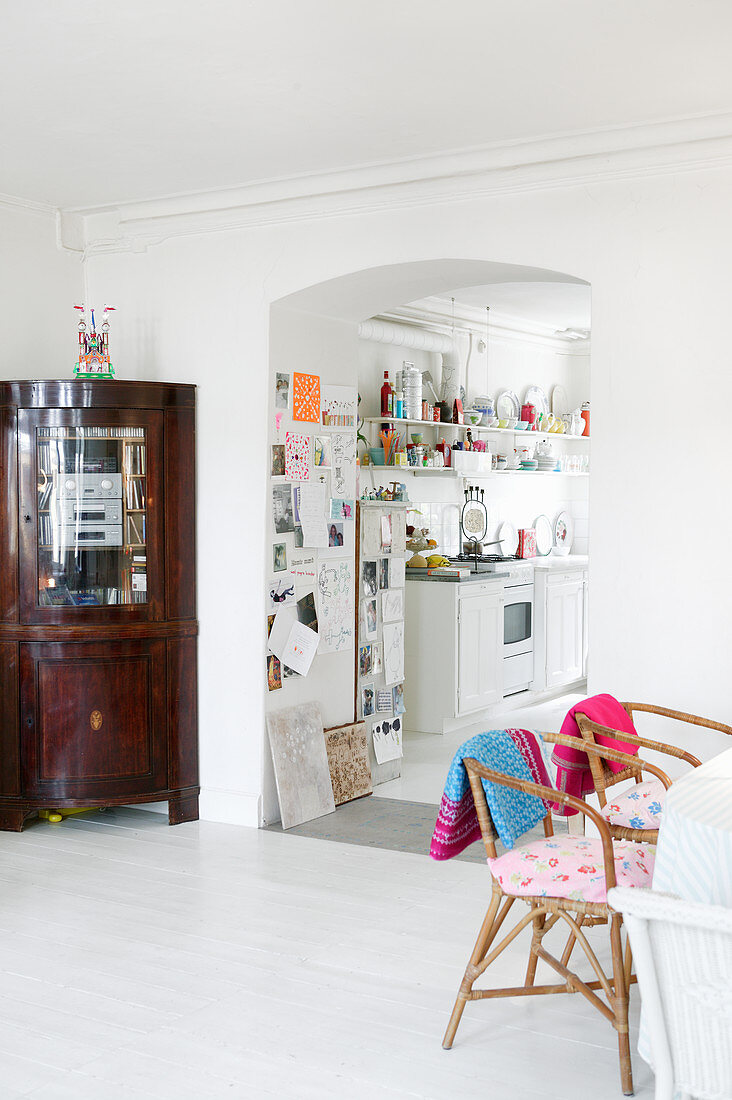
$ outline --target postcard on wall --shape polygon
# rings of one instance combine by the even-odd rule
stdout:
[[[372,649],[371,645],[359,646],[359,676],[362,677],[370,675],[372,670]]]
[[[294,521],[291,486],[287,485],[276,485],[272,487],[272,502],[274,526],[277,535],[294,531]]]
[[[381,558],[379,562],[379,588],[383,590],[389,589],[389,574],[390,558]]]
[[[331,492],[332,497],[350,500],[356,499],[356,440],[355,435],[335,434],[332,437],[332,469]]]
[[[290,554],[290,570],[292,574],[296,579],[298,583],[307,582],[315,582],[317,569],[316,555],[309,551],[301,553],[296,550]]]
[[[377,508],[364,508],[361,513],[362,536],[361,541],[361,553],[363,557],[375,558],[381,554],[380,528],[380,518]]]
[[[321,418],[322,426],[327,428],[348,429],[356,430],[357,424],[358,392],[355,387],[329,386],[324,385],[321,389]]]
[[[371,640],[376,639],[377,635],[377,602],[375,597],[363,601],[362,608],[362,613],[364,628],[364,638]]]
[[[301,433],[287,432],[285,446],[285,477],[291,481],[307,481],[310,477],[309,457],[310,453],[310,437]]]
[[[368,597],[375,596],[377,592],[377,582],[376,561],[362,561],[362,567],[361,584],[363,597]]]
[[[364,684],[361,689],[361,699],[362,717],[367,717],[374,714],[375,702],[375,695],[373,682],[372,684]]]
[[[313,439],[313,466],[317,468],[330,468],[332,465],[332,444],[330,436],[315,436]]]
[[[267,655],[267,679],[269,691],[277,690],[282,688],[281,664],[279,660],[274,654]]]
[[[392,558],[390,562],[390,586],[396,588],[403,588],[405,584],[405,558],[397,556]]]
[[[330,501],[330,518],[350,521],[355,518],[355,503],[353,500],[339,499],[337,498]]]
[[[318,566],[317,587],[319,622],[321,641],[320,652],[338,652],[351,650],[354,643],[354,565],[350,559],[342,559],[336,561],[320,562]]]
[[[404,615],[403,610],[403,590],[399,588],[386,590],[382,592],[382,619],[385,623],[403,619]]]
[[[298,599],[296,604],[297,612],[297,617],[300,622],[316,633],[318,632],[318,621],[315,600],[314,591],[310,591]]]
[[[392,705],[393,713],[397,716],[405,714],[404,687],[404,683],[396,684],[392,689],[393,703]]]
[[[295,603],[295,581],[291,574],[286,574],[271,581],[267,588],[267,606],[269,611],[276,611],[285,606],[288,606]]]
[[[382,764],[403,756],[402,741],[402,729],[403,719],[397,717],[391,720],[385,719],[374,724],[372,731],[373,746],[377,762]]]
[[[275,376],[275,410],[287,410],[289,406],[290,392],[290,377],[289,373],[281,373],[277,372]]]
[[[388,515],[382,515],[380,520],[381,540],[381,549],[385,552],[391,552],[392,546],[392,517],[389,513]]]
[[[273,572],[281,572],[287,570],[287,564],[286,543],[275,543],[273,546]]]
[[[275,444],[271,446],[271,475],[274,477],[284,477],[285,473],[285,444]]]
[[[292,416],[294,420],[316,423],[320,423],[320,376],[299,373],[295,372],[293,376],[293,405]]]
[[[376,642],[371,645],[372,653],[372,671],[375,676],[381,674],[383,670],[382,655],[382,646],[380,642]]]
[[[404,626],[403,622],[387,623],[383,624],[383,654],[385,682],[388,686],[404,680]]]
[[[392,690],[388,689],[378,689],[376,696],[376,712],[391,712],[392,708]]]
[[[318,648],[319,638],[318,633],[310,629],[303,623],[296,621],[293,625],[281,658],[282,662],[294,671],[303,676],[307,676]]]

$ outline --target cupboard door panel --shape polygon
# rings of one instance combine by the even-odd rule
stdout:
[[[570,683],[581,677],[583,664],[583,610],[584,590],[581,579],[559,584],[548,588],[546,606],[546,687],[555,687]]]
[[[459,603],[459,642],[458,713],[462,714],[499,702],[502,696],[503,616],[503,599],[499,594],[462,597]]]
[[[20,778],[18,712],[19,671],[18,666],[18,644],[10,642],[2,642],[0,648],[0,795],[15,796],[21,793]]]
[[[124,794],[129,786],[141,793],[166,786],[165,686],[166,682],[165,641],[164,640],[78,644],[43,643],[22,645],[23,684],[21,710],[27,736],[23,765],[27,788],[38,793],[76,798],[84,797],[88,787],[101,799],[101,792]]]

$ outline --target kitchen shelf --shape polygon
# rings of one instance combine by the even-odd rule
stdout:
[[[496,476],[512,475],[550,477],[588,477],[590,472],[547,471],[531,470],[494,470],[481,472],[457,470],[451,467],[406,467],[370,465],[361,467],[361,470],[386,471],[393,471],[401,474],[412,474],[416,476],[432,476],[436,475],[461,477],[469,479],[484,478],[490,478]]]
[[[547,431],[529,431],[512,428],[504,429],[494,427],[476,426],[455,424],[451,422],[412,420],[390,417],[364,417],[363,424],[373,424],[388,423],[396,425],[411,426],[424,428],[447,429],[466,432],[468,430],[481,433],[517,436],[530,438],[539,436],[559,440],[571,442],[589,442],[590,436],[583,435],[579,436],[570,435],[565,433],[555,433]]]

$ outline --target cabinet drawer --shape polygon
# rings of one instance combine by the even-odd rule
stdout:
[[[470,582],[460,584],[458,590],[458,595],[460,599],[476,596],[490,594],[501,594],[503,585],[495,583]]]
[[[27,792],[67,798],[82,798],[93,791],[98,799],[104,793],[124,795],[128,787],[138,793],[165,788],[167,775],[166,723],[166,648],[163,639],[96,643],[35,643],[21,645],[21,728],[24,734],[22,767]]]
[[[550,574],[546,581],[549,588],[557,585],[575,580],[581,583],[583,579],[583,573],[580,569],[557,572]]]

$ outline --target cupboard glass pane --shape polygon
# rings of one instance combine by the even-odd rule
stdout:
[[[45,607],[138,604],[147,602],[146,560],[147,474],[145,429],[134,427],[38,427],[36,442],[38,501],[38,606]]]

